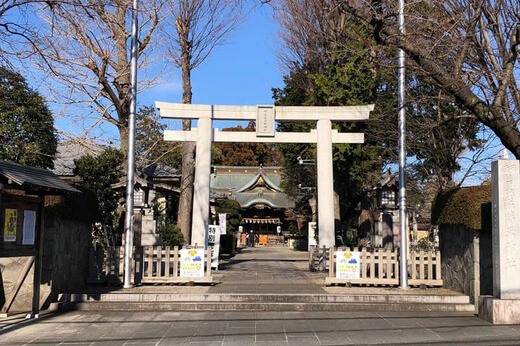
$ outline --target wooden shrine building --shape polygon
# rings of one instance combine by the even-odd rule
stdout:
[[[284,217],[285,209],[294,207],[293,203],[280,187],[281,177],[280,167],[245,167],[215,166],[211,177],[211,188],[212,192],[225,198],[237,201],[241,205],[242,223],[243,231],[248,232],[252,230],[257,234],[277,234],[278,226],[282,232],[287,230],[287,224]]]

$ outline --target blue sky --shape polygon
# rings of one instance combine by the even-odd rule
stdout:
[[[283,73],[276,57],[277,35],[277,29],[272,17],[271,6],[258,6],[238,29],[229,36],[225,44],[216,48],[204,63],[193,71],[192,78],[193,103],[204,104],[221,104],[244,105],[273,104],[271,87],[283,87]],[[156,101],[175,102],[182,103],[182,95],[180,71],[176,71],[170,80],[163,84],[143,92],[139,95],[138,104],[143,105],[152,104]],[[216,122],[215,127],[229,126],[228,122]]]

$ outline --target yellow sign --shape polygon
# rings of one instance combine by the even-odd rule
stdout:
[[[15,209],[5,209],[5,213],[4,236],[4,242],[12,242],[16,241],[17,221],[17,210]]]
[[[336,251],[336,278],[349,279],[360,279],[360,256],[359,252],[343,251]]]
[[[180,274],[181,277],[204,277],[204,249],[181,249],[181,253]]]

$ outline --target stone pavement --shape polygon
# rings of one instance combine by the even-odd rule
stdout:
[[[220,270],[213,272],[214,279],[221,283],[209,289],[208,293],[292,293],[299,294],[318,293],[325,294],[324,290],[308,276],[308,252],[292,251],[284,246],[272,246],[258,247],[246,248],[239,254],[219,266]],[[319,277],[324,276],[323,272]]]
[[[441,345],[445,344],[460,345],[520,345],[520,326],[493,326],[468,313],[458,313],[354,312],[134,312],[69,312],[45,317],[29,324],[15,324],[0,330],[0,345],[153,345],[200,346],[263,345],[267,346],[284,345],[405,345]]]

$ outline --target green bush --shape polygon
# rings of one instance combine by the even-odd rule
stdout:
[[[480,186],[456,188],[440,192],[433,201],[432,210],[432,224],[435,225],[462,225],[474,230],[491,231],[491,185],[482,185]]]
[[[416,247],[415,250],[418,251],[426,251],[426,252],[435,250],[435,246],[430,241],[428,238],[421,238],[418,242]]]
[[[161,240],[161,246],[168,246],[172,247],[177,246],[180,248],[184,245],[184,238],[180,228],[177,224],[169,222],[165,222],[167,223],[160,225],[158,230]]]

